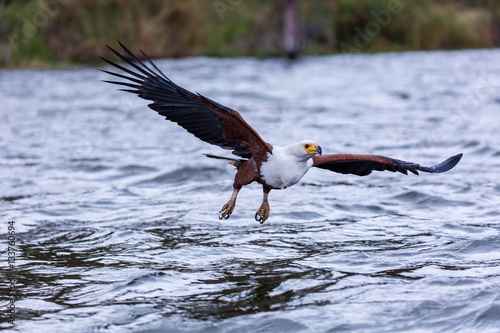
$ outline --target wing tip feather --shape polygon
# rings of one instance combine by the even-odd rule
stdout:
[[[431,167],[420,167],[419,170],[421,171],[433,173],[441,173],[446,172],[450,170],[456,166],[463,156],[463,152],[459,154],[455,155],[438,164]]]

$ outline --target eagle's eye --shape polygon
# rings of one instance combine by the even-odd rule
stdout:
[[[304,147],[304,148],[308,149],[310,147],[309,144],[305,144]]]

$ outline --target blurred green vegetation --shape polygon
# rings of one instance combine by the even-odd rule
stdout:
[[[109,56],[105,44],[116,45],[117,39],[134,50],[143,49],[152,57],[221,56],[227,57],[244,56],[283,56],[282,16],[285,0],[124,0],[0,0],[0,66],[41,66],[74,63],[93,63],[98,61],[98,55]],[[500,44],[500,0],[321,0],[298,0],[301,37],[301,53],[306,54],[325,54],[343,52],[367,52],[495,47]]]

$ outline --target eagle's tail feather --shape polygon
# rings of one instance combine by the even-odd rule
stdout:
[[[207,157],[220,160],[225,162],[236,167],[238,167],[241,163],[246,161],[247,160],[228,158],[210,154],[203,154]]]

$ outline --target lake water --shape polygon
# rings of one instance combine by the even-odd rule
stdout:
[[[255,184],[242,189],[234,215],[220,222],[217,214],[232,192],[233,167],[204,157],[201,153],[230,154],[198,140],[146,107],[147,102],[101,81],[110,77],[94,68],[74,68],[62,70],[0,70],[0,231],[2,271],[15,274],[17,299],[15,327],[6,322],[8,300],[1,298],[1,328],[17,332],[349,332],[500,332],[500,50],[469,50],[448,52],[419,52],[345,56],[305,57],[293,64],[283,60],[195,58],[157,61],[158,66],[178,84],[238,110],[265,140],[279,146],[309,138],[321,144],[324,153],[371,153],[431,165],[462,152],[465,157],[453,170],[442,174],[404,175],[378,171],[365,178],[312,169],[297,186],[270,194],[271,218],[261,226],[253,217],[262,200],[261,187]],[[15,270],[8,269],[7,252],[9,220],[15,225]],[[1,289],[8,292],[8,278],[2,273]]]

